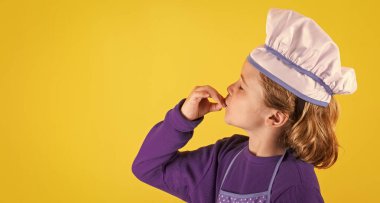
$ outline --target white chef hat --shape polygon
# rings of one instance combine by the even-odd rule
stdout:
[[[339,48],[328,35],[315,21],[296,12],[291,10],[273,8],[268,11],[266,26],[266,35],[265,44],[257,47],[251,51],[247,58],[250,63],[261,72],[268,77],[303,100],[317,105],[326,107],[329,103],[333,94],[351,94],[356,91],[357,87],[356,78],[354,69],[341,66]]]

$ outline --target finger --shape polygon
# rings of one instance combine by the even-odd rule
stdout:
[[[210,92],[209,94],[207,90],[200,91],[202,90],[197,90],[199,91],[194,91],[192,96],[193,100],[195,100],[198,104],[201,99],[210,97]],[[219,103],[215,103],[209,102],[210,104],[208,108],[208,112],[211,112],[218,111],[222,110],[223,105]]]
[[[203,90],[207,91],[214,100],[218,102],[221,106],[225,107],[228,105],[226,105],[224,97],[218,93],[216,89],[208,85],[203,85],[205,86],[196,86],[194,89],[198,91]]]
[[[226,107],[225,101],[223,96],[222,95],[218,93],[216,89],[208,85],[206,87],[210,88],[212,95],[213,96],[214,94],[214,97],[212,98],[223,106]],[[218,98],[218,99],[213,98],[216,97]]]
[[[211,112],[218,111],[222,110],[222,105],[218,103],[211,103],[210,110],[209,111]]]
[[[210,97],[210,94],[208,92],[204,91],[194,91],[191,95],[191,100],[196,100],[194,101],[198,102],[204,98],[206,98]]]
[[[217,90],[212,87],[208,85],[204,85],[206,86],[197,86],[197,90],[204,90],[208,92],[212,98],[216,101],[221,105],[225,107],[226,107],[225,101],[223,96],[218,93]]]

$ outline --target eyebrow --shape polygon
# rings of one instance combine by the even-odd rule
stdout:
[[[245,85],[248,86],[242,74],[240,75]]]

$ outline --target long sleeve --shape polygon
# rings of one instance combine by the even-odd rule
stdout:
[[[190,153],[189,151],[180,152],[177,150],[181,148],[193,137],[194,128],[202,122],[204,116],[193,121],[189,120],[181,113],[180,109],[186,99],[184,97],[175,107],[167,112],[164,120],[154,125],[147,135],[133,163],[132,168],[133,174],[140,180],[148,184],[171,194],[185,201],[189,201],[189,191],[190,187],[194,187],[201,179],[206,172],[207,168],[205,166],[210,160],[211,145],[207,147],[203,147]]]
[[[319,190],[318,190],[314,187],[301,184],[302,185],[295,185],[291,187],[282,193],[274,202],[277,203],[290,203],[288,202],[297,203],[323,203],[324,201],[322,196],[321,195]]]
[[[204,203],[215,202],[221,185],[222,179],[234,155],[238,153],[242,148],[248,145],[249,137],[237,134],[217,140],[214,144],[204,146],[192,151],[178,152],[192,137],[195,129],[202,121],[204,117],[191,121],[182,115],[180,110],[186,99],[182,99],[175,107],[167,112],[165,118],[153,126],[147,135],[132,165],[132,172],[141,181],[188,202]],[[277,175],[273,189],[273,197],[270,202],[279,203],[297,202],[308,203],[320,203],[324,202],[319,190],[317,178],[312,165],[297,159],[291,155],[284,159],[282,168]],[[269,182],[274,169],[271,159],[254,156],[246,150],[237,158],[230,176],[235,178],[225,182],[224,189],[230,191],[241,194],[264,191],[265,187],[261,183]],[[252,184],[254,180],[257,184]]]

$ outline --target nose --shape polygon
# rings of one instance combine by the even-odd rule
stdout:
[[[227,87],[227,91],[231,96],[233,92],[233,89],[234,83],[230,85]]]

